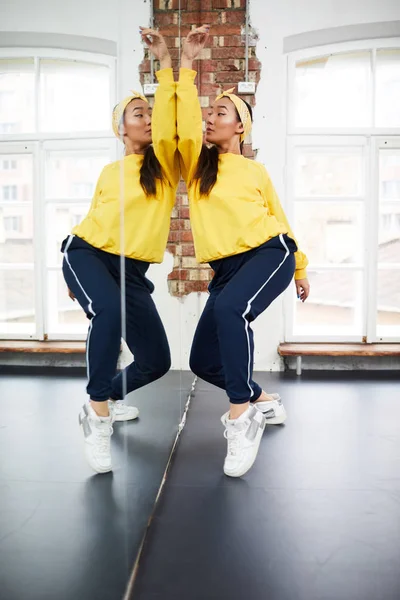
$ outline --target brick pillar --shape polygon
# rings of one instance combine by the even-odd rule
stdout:
[[[175,76],[178,72],[179,40],[179,27],[182,40],[192,28],[205,23],[210,24],[211,28],[209,41],[199,58],[192,66],[198,72],[197,83],[204,120],[210,105],[221,91],[234,86],[245,79],[245,10],[246,0],[179,0],[154,0],[154,25],[165,37],[172,57]],[[199,265],[194,258],[193,238],[190,227],[187,191],[182,180],[178,186],[177,201],[172,217],[168,248],[174,257],[174,268],[167,278],[171,295],[182,297],[192,292],[206,291],[211,277],[211,269],[204,265]],[[261,65],[256,58],[254,46],[249,46],[249,80],[259,82]],[[150,62],[147,51],[141,66],[141,83],[150,82]],[[246,156],[253,157],[250,143],[243,148]],[[254,105],[254,96],[243,96],[250,104]],[[160,68],[155,61],[154,70]]]

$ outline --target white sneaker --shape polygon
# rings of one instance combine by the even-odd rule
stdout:
[[[287,418],[287,414],[281,399],[278,394],[278,399],[271,401],[262,401],[254,403],[255,407],[265,415],[267,425],[276,425],[283,424]],[[275,394],[271,394],[271,396],[275,396]]]
[[[113,415],[111,411],[109,417],[102,417],[98,416],[89,404],[84,404],[81,412],[79,416],[79,423],[84,433],[85,449],[85,455],[88,462],[92,469],[98,473],[106,473],[112,470],[110,445],[110,441],[113,430],[112,426],[113,420]]]
[[[229,412],[224,414],[220,419],[225,427],[224,437],[228,440],[228,449],[224,464],[224,472],[227,476],[234,477],[240,477],[246,473],[253,465],[257,455],[260,443],[266,423],[264,415],[252,405],[238,419],[232,420],[229,419]]]
[[[120,422],[137,419],[139,415],[139,410],[135,407],[127,405],[123,400],[119,400],[115,401],[109,401],[109,406],[112,411],[113,409],[114,421]]]

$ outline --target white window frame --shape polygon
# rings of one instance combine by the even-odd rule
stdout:
[[[365,153],[365,167],[363,175],[364,203],[364,238],[370,240],[370,246],[365,258],[365,265],[351,266],[338,265],[338,270],[353,270],[360,268],[363,272],[363,292],[365,300],[362,317],[362,330],[360,335],[295,335],[293,331],[295,303],[296,299],[287,293],[284,300],[285,314],[285,324],[284,333],[285,341],[298,342],[400,342],[400,335],[386,336],[378,336],[376,327],[377,309],[377,280],[378,230],[377,226],[379,206],[379,148],[400,148],[400,128],[379,128],[375,127],[351,128],[306,128],[294,127],[294,107],[295,95],[294,91],[296,63],[300,60],[317,58],[331,54],[341,54],[357,51],[371,51],[372,87],[371,91],[372,115],[375,111],[375,79],[376,57],[378,49],[400,49],[400,38],[383,39],[365,40],[341,43],[297,51],[287,55],[287,103],[286,126],[285,186],[289,221],[293,223],[294,205],[295,201],[293,187],[294,163],[295,149],[303,146],[307,149],[320,146],[341,147],[362,146]],[[353,198],[302,198],[301,201],[361,201]],[[393,263],[385,268],[399,269],[400,263]],[[325,265],[322,270],[336,269],[336,266],[329,267]],[[318,265],[312,265],[313,269],[318,269]]]
[[[369,272],[370,278],[368,292],[370,300],[367,324],[367,340],[375,343],[396,342],[400,342],[400,335],[387,336],[378,335],[376,327],[377,305],[377,287],[378,261],[378,227],[374,226],[374,223],[378,223],[379,213],[379,151],[382,149],[395,149],[400,150],[400,136],[383,136],[379,135],[372,138],[371,143],[371,153],[373,158],[371,172],[371,194],[377,201],[371,203],[370,220],[371,251],[368,254],[370,265]],[[384,268],[387,270],[396,270],[400,276],[400,263],[388,263]]]
[[[37,120],[39,114],[38,107],[40,90],[39,81],[39,59],[49,59],[75,61],[101,65],[109,67],[110,71],[110,112],[116,103],[116,90],[117,86],[116,77],[116,58],[111,56],[87,52],[57,49],[17,48],[0,48],[0,59],[27,58],[33,58],[37,92],[36,99],[37,104],[35,113]],[[111,123],[110,118],[110,128],[99,132],[85,131],[73,133],[65,132],[39,132],[38,123],[36,123],[36,132],[24,134],[4,134],[0,137],[2,141],[35,141],[79,139],[95,139],[107,137],[112,138]]]
[[[384,39],[364,40],[352,42],[346,42],[330,45],[316,47],[306,50],[302,50],[291,53],[287,57],[287,107],[286,132],[287,136],[298,135],[357,135],[374,136],[378,135],[389,136],[400,136],[400,127],[396,128],[374,127],[365,127],[351,128],[347,127],[323,128],[308,128],[296,127],[294,123],[294,111],[295,91],[294,89],[296,64],[299,60],[314,59],[332,54],[345,54],[350,52],[365,51],[371,51],[372,65],[372,75],[374,75],[376,67],[376,54],[378,49],[400,49],[400,38],[386,38]],[[375,78],[372,76],[372,114],[374,114],[375,98]]]
[[[0,334],[1,339],[70,340],[84,340],[87,334],[48,334],[45,317],[47,313],[47,271],[52,270],[61,271],[60,266],[46,264],[45,245],[41,243],[45,234],[45,217],[46,205],[50,202],[62,204],[63,200],[45,199],[44,170],[46,153],[50,150],[109,150],[112,159],[117,159],[117,142],[112,132],[110,118],[110,128],[103,131],[60,132],[52,133],[38,131],[38,122],[36,122],[36,132],[27,134],[3,134],[0,139],[0,161],[3,155],[16,154],[32,154],[33,166],[33,214],[34,236],[33,240],[34,256],[35,310],[35,326],[33,334],[21,333]],[[38,112],[40,88],[39,83],[39,59],[72,60],[106,66],[110,69],[110,96],[109,100],[110,114],[116,103],[117,79],[116,58],[108,55],[79,51],[45,48],[0,48],[0,59],[33,58],[36,82],[36,93],[35,97],[36,107],[36,119],[38,119]],[[24,269],[27,265],[2,263],[2,269]],[[78,200],[64,199],[70,204],[74,202],[82,203],[91,199],[82,198]]]
[[[105,150],[109,151],[111,156],[116,154],[116,139],[114,136],[110,138],[103,138],[80,140],[49,140],[41,144],[41,158],[40,163],[41,167],[40,176],[41,221],[40,223],[39,238],[44,240],[44,231],[46,224],[46,209],[48,205],[63,205],[82,204],[86,202],[90,203],[93,198],[46,198],[45,191],[45,169],[46,153],[53,151],[64,151]],[[47,265],[45,258],[42,262],[42,275],[43,305],[47,312],[48,282],[48,272],[61,272],[60,265],[52,264]],[[82,340],[86,339],[86,334],[46,332],[46,339],[54,341],[57,340]],[[66,236],[71,232],[66,231]]]
[[[35,243],[35,237],[34,235],[33,244],[34,255],[31,263],[1,263],[1,270],[31,270],[31,265],[33,262],[33,267],[35,291],[34,299],[35,317],[34,328],[32,333],[28,334],[24,332],[8,333],[1,333],[1,339],[44,339],[43,320],[43,308],[40,295],[41,283],[40,254],[38,251],[38,243]],[[36,176],[38,160],[38,144],[30,142],[26,143],[18,143],[0,142],[0,160],[3,155],[22,155],[27,154],[32,156],[33,173],[32,174],[33,182],[32,190],[33,194],[33,198],[39,198],[38,193],[38,179]],[[40,215],[38,209],[36,212],[33,207],[34,201],[32,201],[33,223],[34,232],[39,225]],[[12,206],[22,207],[26,207],[29,203],[20,201],[21,202],[12,202]],[[9,202],[0,200],[0,204],[6,206],[10,206]]]

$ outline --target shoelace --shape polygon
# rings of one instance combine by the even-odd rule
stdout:
[[[96,445],[99,453],[108,455],[110,452],[110,438],[113,432],[113,428],[111,424],[108,424],[103,422],[103,423],[96,424],[96,429],[97,433],[96,438]]]
[[[224,434],[225,439],[227,439],[228,443],[228,454],[233,456],[237,455],[240,449],[240,445],[241,436],[249,423],[244,423],[240,429],[237,429],[237,426],[231,427],[225,429]]]

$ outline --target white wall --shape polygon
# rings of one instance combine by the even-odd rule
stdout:
[[[115,41],[118,47],[118,92],[120,96],[128,94],[130,89],[140,89],[138,73],[138,66],[143,58],[143,50],[139,35],[139,25],[149,24],[150,4],[147,0],[71,0],[67,2],[60,0],[1,0],[0,5],[0,39],[1,31],[14,32],[56,33],[97,38]]]
[[[32,32],[59,33],[97,37],[106,39],[117,40],[118,30],[118,2],[112,2],[108,0],[72,0],[68,3],[61,0],[3,0],[0,4],[0,27],[1,31]]]
[[[305,0],[281,0],[277,2],[270,0],[251,0],[251,22],[257,25],[260,40],[257,47],[257,54],[263,65],[262,76],[257,95],[257,108],[255,113],[254,144],[259,150],[259,159],[266,164],[283,202],[283,172],[285,149],[285,60],[282,52],[283,40],[287,36],[319,29],[364,23],[396,20],[400,19],[400,2],[396,0]],[[143,53],[138,34],[138,26],[148,23],[150,2],[143,0],[71,0],[67,3],[63,0],[3,0],[0,4],[0,31],[61,33],[107,39],[117,42],[119,63],[118,72],[118,95],[122,96],[139,86],[138,66],[142,59]],[[156,284],[155,301],[159,307],[171,344],[174,368],[187,367],[187,360],[194,328],[207,295],[192,294],[183,301],[170,297],[167,290],[166,277],[172,268],[172,257],[167,254],[163,265],[151,267],[150,276]],[[282,301],[278,300],[256,324],[256,369],[279,369],[280,363],[276,351],[277,345],[283,338],[283,318]],[[295,293],[293,288],[286,293]]]

